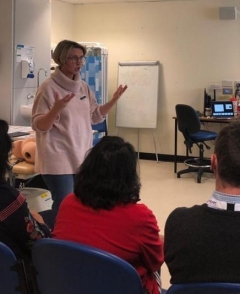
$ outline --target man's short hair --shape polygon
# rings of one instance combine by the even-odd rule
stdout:
[[[222,129],[219,133],[217,138],[215,142],[215,152],[217,159],[218,164],[217,168],[217,172],[220,178],[224,181],[233,186],[238,187],[240,186],[240,121],[235,121],[237,122],[232,122],[227,126]]]

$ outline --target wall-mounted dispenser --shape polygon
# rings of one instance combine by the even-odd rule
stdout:
[[[25,78],[34,78],[34,63],[31,59],[30,61],[26,60],[22,60],[21,62],[22,66],[22,76],[20,77]]]

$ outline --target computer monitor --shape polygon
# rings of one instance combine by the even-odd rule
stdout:
[[[233,105],[232,101],[213,101],[212,104],[212,116],[215,118],[222,119],[226,119],[233,118],[234,116],[234,112]]]

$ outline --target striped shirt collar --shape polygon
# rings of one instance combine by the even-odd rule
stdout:
[[[211,198],[207,202],[208,207],[214,208],[216,209],[225,210],[240,211],[240,195],[233,195],[222,193],[218,191],[215,190],[213,193]]]

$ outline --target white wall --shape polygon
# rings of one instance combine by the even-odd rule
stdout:
[[[117,73],[119,61],[133,60],[159,60],[161,64],[161,78],[160,83],[161,87],[158,114],[158,125],[155,132],[156,136],[158,153],[163,154],[173,154],[174,142],[174,122],[172,118],[175,114],[175,104],[180,103],[186,103],[192,105],[195,109],[203,110],[203,96],[204,88],[212,82],[219,82],[223,80],[240,80],[240,17],[236,20],[219,20],[218,9],[222,6],[236,6],[240,10],[239,0],[198,0],[194,1],[180,1],[133,3],[73,5],[52,1],[52,41],[57,42],[64,38],[72,38],[77,41],[101,42],[109,49],[109,98],[117,87]],[[140,130],[140,151],[154,153],[151,132]],[[133,129],[121,129],[121,135],[137,147],[137,131]],[[117,134],[117,129],[115,125],[115,110],[109,114],[109,134]],[[179,154],[185,154],[185,149],[183,145],[183,138],[179,134]],[[72,31],[69,13],[73,12],[71,19],[74,28]],[[61,22],[55,21],[57,15]]]
[[[60,41],[64,39],[67,39],[72,40],[74,37],[74,13],[75,6],[67,3],[56,1],[52,1],[51,6],[52,15],[51,16],[51,21],[52,25],[51,30],[51,40],[52,44],[56,44]]]
[[[12,97],[13,75],[12,69],[13,57],[11,52],[13,51],[13,42],[11,37],[13,32],[14,26],[12,19],[12,13],[14,6],[13,0],[11,1],[0,1],[0,30],[1,34],[0,43],[0,86],[1,92],[0,101],[1,105],[0,114],[0,118],[6,120],[9,124],[11,117]]]

